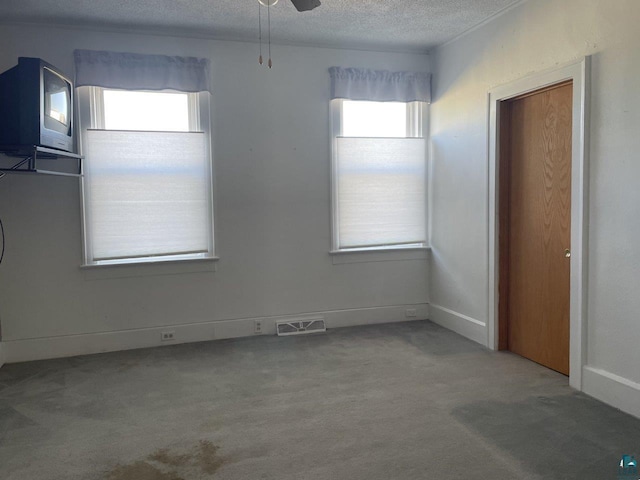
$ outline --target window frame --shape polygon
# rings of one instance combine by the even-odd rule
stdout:
[[[429,250],[428,241],[429,234],[428,211],[429,186],[428,181],[429,164],[428,145],[425,150],[425,200],[426,205],[425,212],[425,239],[423,243],[413,243],[366,247],[340,248],[339,223],[339,194],[337,185],[338,175],[337,139],[343,136],[343,107],[345,99],[331,99],[330,104],[331,165],[331,245],[330,254],[341,254],[365,252],[405,251],[410,250]],[[407,104],[407,127],[406,138],[427,138],[428,124],[428,103],[419,101],[413,102],[397,102]]]
[[[206,157],[208,177],[208,206],[211,230],[208,236],[207,253],[195,254],[163,255],[140,257],[132,256],[125,259],[106,260],[94,261],[93,256],[91,242],[87,221],[87,211],[84,176],[80,183],[80,194],[82,238],[82,267],[129,266],[138,264],[171,263],[218,260],[216,254],[215,203],[214,199],[215,181],[213,166],[211,121],[211,101],[209,92],[184,92],[173,90],[154,90],[138,89],[134,90],[124,89],[128,91],[162,93],[178,93],[188,95],[189,127],[189,132],[202,132],[205,136]],[[79,151],[84,152],[88,129],[104,129],[104,90],[119,90],[94,86],[76,87],[76,104],[79,128],[78,143]]]

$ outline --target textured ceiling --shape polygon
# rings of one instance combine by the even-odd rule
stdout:
[[[271,10],[272,42],[382,50],[423,52],[456,36],[521,0],[322,0],[322,5],[313,11],[298,13],[289,0],[281,0]],[[257,34],[258,0],[0,0],[0,20],[6,22],[48,23],[94,27],[114,27],[132,29],[155,30],[236,40],[256,40]]]

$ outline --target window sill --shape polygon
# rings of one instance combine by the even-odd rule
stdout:
[[[423,245],[413,245],[409,246],[395,246],[373,247],[367,247],[346,249],[332,250],[329,253],[332,255],[337,255],[353,253],[383,252],[400,251],[426,251],[431,250],[431,247]]]
[[[335,265],[339,264],[356,263],[393,261],[422,260],[426,260],[428,253],[431,249],[429,246],[394,246],[392,247],[381,247],[334,250],[329,252],[332,258],[332,263]]]
[[[113,278],[120,278],[144,276],[167,275],[208,272],[216,272],[218,257],[199,257],[197,258],[149,259],[130,261],[124,261],[81,265],[80,268],[83,272],[86,280],[95,280]]]

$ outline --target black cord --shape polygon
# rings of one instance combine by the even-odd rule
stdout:
[[[0,265],[4,257],[5,249],[5,237],[4,228],[1,218],[0,220],[0,237],[2,241],[2,248],[0,251]],[[14,165],[11,169],[17,170],[18,168],[31,159],[31,157],[27,157],[27,158],[21,161]],[[0,175],[0,179],[4,178],[7,175],[3,171]]]
[[[0,263],[1,265],[4,256],[5,248],[5,238],[4,229],[1,218],[0,221],[0,237],[2,240],[2,248],[0,252]],[[1,179],[6,175],[4,172],[0,175],[0,179]]]
[[[5,240],[4,229],[1,218],[0,221],[0,233],[2,241],[2,248],[0,252],[0,263],[1,265],[4,256],[5,250]]]

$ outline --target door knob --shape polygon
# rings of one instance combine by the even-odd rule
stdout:
[[[571,257],[571,253],[569,249],[565,249],[564,254],[564,255],[566,258],[570,258]]]

